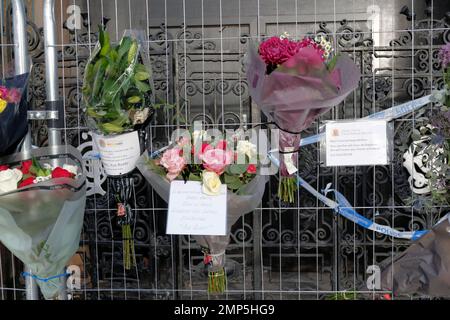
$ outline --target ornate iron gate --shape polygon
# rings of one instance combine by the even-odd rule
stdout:
[[[304,136],[316,133],[320,122],[329,119],[359,118],[402,102],[417,98],[443,86],[437,52],[440,44],[450,42],[450,11],[441,19],[434,19],[428,1],[424,19],[417,20],[406,6],[397,19],[412,20],[411,29],[394,31],[397,37],[384,46],[376,44],[367,25],[367,14],[352,13],[323,17],[319,16],[256,15],[204,23],[203,2],[197,24],[151,24],[147,18],[148,40],[156,88],[160,99],[176,104],[176,109],[157,109],[148,133],[150,147],[158,148],[166,144],[171,130],[178,125],[202,119],[207,125],[224,124],[228,127],[249,126],[261,122],[261,115],[250,99],[244,72],[244,55],[249,42],[261,36],[279,34],[285,31],[292,35],[321,34],[331,38],[337,51],[348,53],[360,67],[363,75],[359,89],[308,129]],[[396,254],[408,246],[408,242],[369,232],[334,214],[332,210],[321,206],[315,198],[299,189],[294,206],[281,202],[276,195],[277,176],[272,176],[260,208],[242,218],[233,228],[227,256],[228,288],[226,299],[258,298],[275,299],[321,298],[337,290],[361,290],[367,279],[366,268]],[[95,160],[87,160],[86,167],[91,184],[83,234],[86,285],[75,296],[82,299],[140,298],[145,299],[208,298],[205,288],[206,278],[199,247],[186,236],[176,237],[165,234],[166,204],[156,195],[138,172],[134,173],[134,208],[137,219],[134,227],[137,267],[126,274],[123,267],[120,231],[114,223],[115,206],[106,177]],[[379,223],[400,229],[410,230],[430,228],[442,213],[440,207],[425,211],[417,204],[419,199],[412,196],[402,156],[410,141],[410,133],[423,111],[395,122],[395,158],[391,165],[382,167],[350,167],[328,168],[319,166],[317,146],[313,145],[300,149],[300,175],[318,190],[330,182],[350,200],[362,215]],[[84,67],[92,45],[96,42],[95,24],[99,23],[91,15],[98,14],[99,3],[76,1],[84,8],[82,30],[71,30],[64,26],[70,42],[62,46],[60,51],[61,91],[65,98],[66,121],[65,142],[77,146],[86,154],[93,148],[81,114],[80,87],[82,83]],[[45,100],[45,89],[42,30],[29,21],[29,47],[34,63],[29,99],[34,109],[42,108]],[[42,123],[33,128],[35,145],[46,145],[46,126]],[[20,287],[17,277],[8,281],[10,286]],[[113,17],[100,16],[107,25]],[[413,197],[416,207],[407,201]]]

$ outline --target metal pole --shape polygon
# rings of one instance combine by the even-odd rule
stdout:
[[[46,99],[47,110],[56,111],[58,112],[58,120],[49,120],[48,124],[49,140],[49,146],[61,145],[61,133],[60,129],[64,127],[64,115],[62,105],[59,100],[58,75],[58,65],[56,41],[56,26],[54,10],[54,0],[45,0],[43,5],[44,37],[45,60],[46,68],[46,87],[47,101]]]
[[[59,100],[58,69],[57,46],[56,48],[57,40],[55,14],[55,0],[45,0],[43,6],[44,38],[45,59],[46,69],[46,92],[47,96],[46,103],[46,111],[56,111],[58,114],[57,119],[51,119],[47,121],[48,129],[48,146],[56,146],[61,144],[61,129],[65,127],[64,120],[64,111],[62,101]],[[64,286],[58,297],[59,300],[67,300],[67,296],[65,286],[67,285],[64,277]]]
[[[30,71],[30,62],[28,54],[28,46],[26,28],[26,18],[24,6],[22,0],[12,0],[12,15],[13,27],[15,74],[19,75]],[[30,277],[26,277],[25,281],[26,293],[26,300],[38,300],[39,296],[38,287],[34,279]],[[31,133],[29,129],[22,146],[22,152],[29,152],[31,149]],[[31,269],[27,266],[25,266],[24,271],[31,274]]]

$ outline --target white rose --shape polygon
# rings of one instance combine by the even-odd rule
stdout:
[[[17,169],[9,169],[1,171],[0,172],[0,193],[4,193],[12,191],[17,189],[18,185],[18,183],[22,178],[23,175],[21,171]]]
[[[64,164],[63,166],[63,170],[64,169],[68,171],[74,175],[76,176],[77,175],[78,167],[74,165]]]
[[[196,130],[194,131],[193,132],[193,139],[194,143],[198,140],[200,139],[201,141],[206,140],[207,136],[207,132],[204,130]]]
[[[240,155],[241,154],[248,156],[250,159],[254,159],[255,156],[256,158],[257,153],[257,149],[256,145],[246,140],[239,140],[237,144],[237,151]]]
[[[203,193],[207,194],[212,196],[220,194],[221,189],[221,185],[222,185],[219,177],[215,172],[207,171],[203,171],[202,176],[203,181],[202,188]]]

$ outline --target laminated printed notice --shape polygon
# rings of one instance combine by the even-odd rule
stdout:
[[[357,121],[334,121],[326,123],[325,130],[325,139],[322,143],[321,148],[322,159],[325,159],[325,166],[355,166],[378,165],[387,165],[389,162],[389,148],[390,128],[386,120],[359,120]]]

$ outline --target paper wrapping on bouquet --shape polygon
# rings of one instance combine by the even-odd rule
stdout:
[[[0,241],[18,258],[25,264],[30,267],[33,274],[41,278],[48,278],[65,272],[65,265],[78,249],[84,214],[86,193],[85,175],[81,174],[76,179],[64,178],[58,178],[25,187],[11,192],[0,194]],[[58,146],[32,150],[30,154],[18,153],[0,159],[0,163],[13,166],[17,165],[33,156],[42,163],[49,163],[60,166],[64,164],[77,165],[81,173],[81,155],[78,150],[70,146]],[[65,285],[65,278],[56,278],[46,282],[37,280],[37,283],[46,299],[51,299],[57,296],[60,291]]]
[[[94,143],[100,155],[101,161],[107,175],[114,176],[120,176],[128,173],[135,169],[137,160],[139,159],[141,152],[141,146],[138,131],[134,131],[132,132],[116,135],[107,135],[109,136],[93,133],[92,135]]]
[[[411,295],[415,294],[436,297],[450,297],[450,224],[447,215],[428,232],[416,241],[407,249],[393,258],[383,261],[381,265],[381,290],[392,290],[394,295],[405,294]]]
[[[241,216],[254,210],[260,203],[265,191],[265,185],[268,180],[268,176],[256,175],[254,179],[246,185],[242,191],[243,195],[238,195],[231,192],[227,192],[227,222],[228,234],[231,228]],[[170,187],[169,181],[165,178],[154,172],[148,167],[147,163],[149,158],[146,152],[139,159],[137,163],[137,167],[142,174],[161,198],[167,202],[169,201]],[[224,254],[229,242],[229,235],[223,236],[214,236],[203,235],[199,236],[193,236],[200,246],[208,248],[212,256],[219,255],[213,260],[212,271],[223,268],[223,259],[219,258]]]
[[[0,157],[14,152],[17,146],[20,142],[27,132],[28,128],[27,116],[26,89],[29,77],[29,73],[25,73],[14,77],[3,80],[0,80],[0,86],[4,86],[9,89],[16,88],[20,94],[20,101],[17,103],[9,103],[0,114]]]
[[[314,49],[306,47],[300,49],[298,53],[268,75],[266,75],[266,65],[258,53],[255,45],[250,43],[246,63],[246,74],[251,97],[268,118],[274,121],[281,130],[287,130],[280,133],[280,150],[285,151],[291,147],[298,148],[300,137],[299,133],[310,125],[316,117],[342,102],[348,94],[357,88],[361,74],[358,68],[348,55],[343,54],[338,57],[333,72],[328,71],[327,67],[324,63],[316,64],[311,62],[318,59],[311,58],[317,55]],[[287,174],[285,166],[281,164],[282,173]]]

